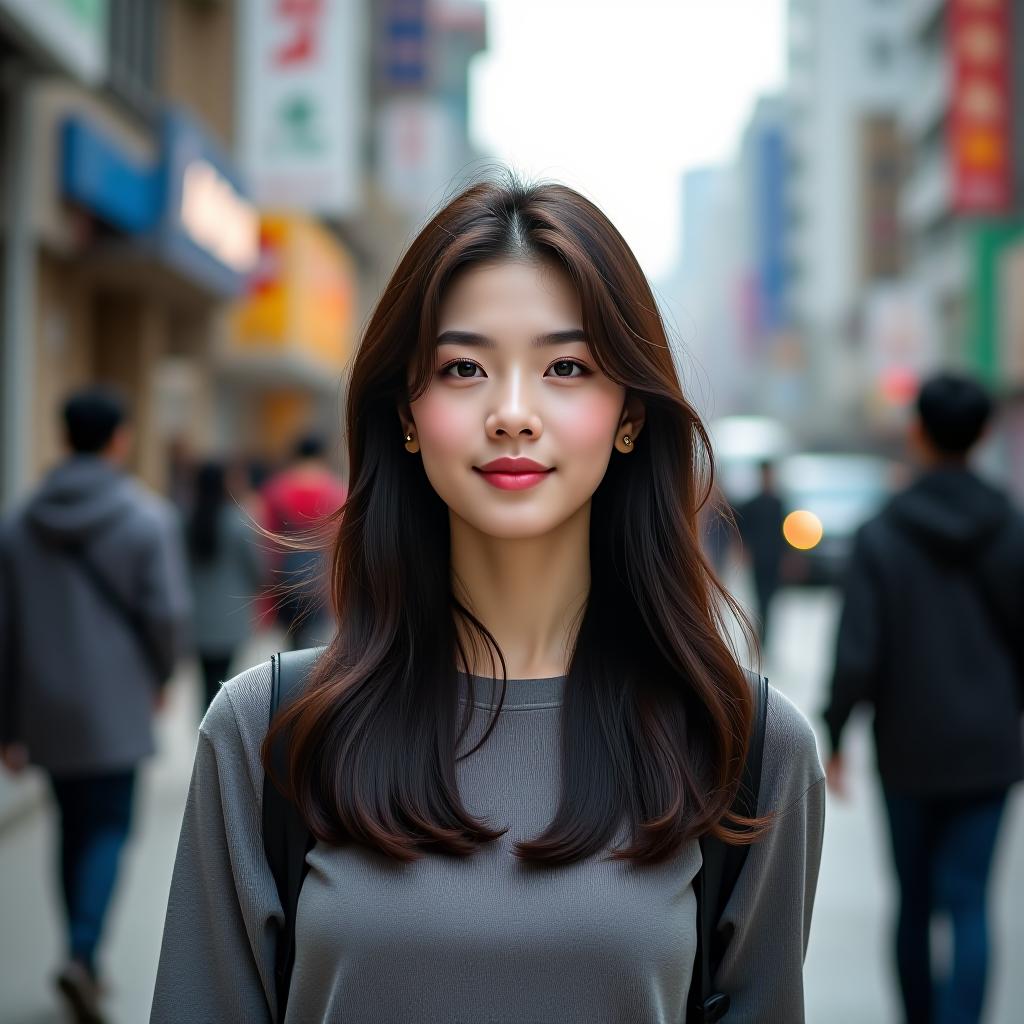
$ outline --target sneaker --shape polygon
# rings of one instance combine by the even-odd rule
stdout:
[[[70,960],[57,975],[56,984],[59,990],[67,1000],[73,1010],[77,1024],[105,1024],[105,1019],[100,1009],[101,988],[92,974],[82,963],[76,960]]]

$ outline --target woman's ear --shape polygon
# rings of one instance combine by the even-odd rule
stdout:
[[[625,402],[621,419],[617,430],[614,444],[616,449],[624,454],[632,451],[637,437],[643,428],[645,421],[645,408],[643,403],[637,396],[628,396]]]
[[[405,435],[410,429],[414,429],[414,421],[409,403],[403,402],[398,404],[397,409],[399,424],[402,434]]]
[[[408,403],[399,403],[398,412],[401,428],[402,440],[407,451],[415,455],[419,450],[419,443],[415,424]]]

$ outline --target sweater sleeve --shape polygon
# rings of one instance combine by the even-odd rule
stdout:
[[[257,752],[269,710],[270,668],[267,662],[230,680],[218,693],[200,727],[198,747],[172,878],[150,1024],[207,1024],[214,1021],[272,1022],[274,1009],[274,936],[283,916],[273,878],[263,850],[261,826],[262,774]]]
[[[835,654],[829,702],[823,714],[828,730],[831,754],[838,751],[842,731],[854,707],[872,696],[881,656],[882,626],[877,584],[871,570],[863,527],[857,534],[844,581],[842,605],[835,644]]]
[[[722,924],[735,928],[714,981],[715,989],[730,994],[729,1022],[744,1024],[803,1024],[804,1016],[803,970],[823,840],[824,810],[824,780],[813,733],[803,713],[774,688],[770,693],[758,814],[775,816],[765,837],[751,847],[731,897],[723,913]]]

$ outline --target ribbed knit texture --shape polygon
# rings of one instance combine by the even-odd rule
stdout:
[[[430,854],[406,866],[356,846],[333,848],[318,844],[311,852],[297,918],[297,952],[287,1016],[289,1024],[323,1021],[379,1024],[682,1024],[694,958],[696,905],[691,884],[701,862],[696,842],[669,863],[647,868],[596,858],[555,870],[523,868],[512,855],[513,842],[539,834],[553,815],[558,801],[560,710],[565,677],[509,681],[502,712],[492,735],[478,752],[458,763],[459,790],[470,812],[509,832],[467,860]],[[260,819],[263,772],[257,755],[269,712],[270,667],[265,663],[226,683],[202,724],[196,763],[176,861],[152,1015],[154,1022],[273,1021],[273,927],[282,912],[262,847]],[[780,812],[770,836],[752,849],[726,915],[737,927],[717,983],[733,997],[728,1023],[797,1024],[803,1020],[802,968],[820,852],[823,811],[822,775],[810,727],[797,709],[774,689],[770,697],[760,809]],[[473,723],[461,749],[468,750],[485,729],[501,683],[472,677]]]

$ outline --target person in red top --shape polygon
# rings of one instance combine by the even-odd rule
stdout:
[[[325,459],[325,443],[321,437],[312,434],[302,437],[296,445],[292,464],[269,480],[264,486],[262,494],[267,529],[283,537],[309,542],[327,517],[336,512],[346,501],[347,491],[343,482],[331,469]],[[282,546],[276,567],[279,597],[276,606],[278,620],[287,633],[291,646],[296,649],[328,643],[335,628],[327,598],[324,555],[320,546],[297,550]]]

